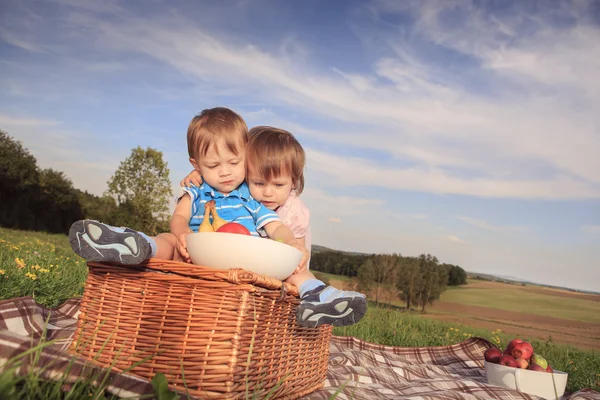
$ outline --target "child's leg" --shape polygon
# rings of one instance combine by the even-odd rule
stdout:
[[[301,299],[301,303],[297,310],[297,320],[300,325],[307,327],[317,327],[324,324],[330,324],[336,326],[342,326],[354,324],[360,320],[366,312],[367,308],[367,304],[365,296],[360,293],[352,291],[343,291],[327,285],[323,282],[319,280],[307,269],[301,273],[291,276],[285,281],[298,287]]]
[[[120,228],[90,220],[82,220],[74,223],[71,227],[69,234],[70,244],[75,253],[87,260],[94,261],[110,261],[133,265],[141,263],[149,258],[159,255],[165,255],[172,254],[169,258],[173,257],[175,242],[161,234],[157,240],[139,232],[126,228]]]

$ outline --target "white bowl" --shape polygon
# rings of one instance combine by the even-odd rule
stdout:
[[[187,248],[191,259],[194,264],[219,269],[241,268],[261,275],[273,277],[282,281],[291,275],[302,259],[302,253],[294,247],[269,239],[239,234],[216,232],[200,232],[187,235]]]
[[[548,399],[560,399],[564,393],[568,377],[567,373],[555,370],[553,373],[534,371],[526,369],[516,368],[490,363],[486,361],[485,366],[488,383],[494,385],[516,390]]]

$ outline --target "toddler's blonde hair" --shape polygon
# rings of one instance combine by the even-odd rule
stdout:
[[[246,157],[247,163],[251,163],[261,177],[267,180],[277,177],[285,173],[289,173],[292,178],[293,185],[298,194],[302,193],[304,186],[305,153],[303,148],[293,135],[289,132],[284,130],[268,126],[258,126],[249,130],[249,138],[246,149]]]
[[[248,129],[246,124],[242,117],[230,109],[222,107],[218,107],[210,109],[206,109],[192,119],[188,127],[187,134],[187,143],[189,156],[198,162],[200,157],[204,157],[212,146],[219,140],[224,140],[225,145],[228,150],[237,155],[245,151],[245,147],[248,141]]]

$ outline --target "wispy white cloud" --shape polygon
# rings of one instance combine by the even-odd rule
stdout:
[[[586,198],[600,198],[600,188],[565,176],[560,176],[555,179],[539,179],[535,180],[517,179],[466,178],[453,176],[439,168],[405,168],[381,167],[374,161],[367,160],[357,157],[345,157],[308,149],[307,155],[309,170],[318,171],[319,180],[335,182],[335,186],[375,186],[405,190],[413,190],[431,193],[448,194],[462,194],[490,198],[563,199]]]
[[[372,198],[362,198],[359,196],[354,196],[332,195],[323,190],[312,187],[304,190],[302,197],[309,206],[315,206],[310,208],[318,208],[324,215],[335,215],[339,217],[335,217],[341,220],[341,216],[350,216],[362,215],[370,213],[375,209],[385,204],[383,200]]]
[[[581,228],[581,229],[583,232],[593,234],[600,234],[600,225],[586,225]]]
[[[468,243],[464,240],[463,240],[456,236],[452,235],[448,235],[447,237],[446,235],[446,239],[452,242],[463,244],[464,244]]]
[[[9,115],[4,114],[0,114],[0,127],[25,127],[46,126],[58,125],[58,121],[43,119],[22,117],[16,117]]]
[[[455,215],[454,217],[466,223],[486,230],[498,232],[499,231],[505,231],[509,232],[524,231],[529,228],[525,226],[511,226],[495,225],[488,222],[482,219],[473,218],[467,216]]]
[[[337,217],[332,217],[328,218],[328,221],[335,223],[340,223],[342,222],[341,218]]]

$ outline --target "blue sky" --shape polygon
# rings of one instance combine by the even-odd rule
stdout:
[[[186,1],[104,2],[72,0],[44,1],[3,1],[0,24],[0,127],[19,140],[35,155],[41,167],[64,171],[76,187],[101,195],[110,176],[136,145],[163,150],[174,186],[190,170],[184,137],[189,119],[204,108],[227,106],[241,114],[250,126],[270,124],[294,132],[307,151],[307,183],[303,198],[312,211],[313,242],[337,249],[366,252],[396,252],[405,255],[434,254],[443,262],[458,264],[467,270],[517,277],[537,282],[600,291],[600,264],[595,250],[600,249],[600,36],[600,6],[594,1],[529,2],[453,1]]]

